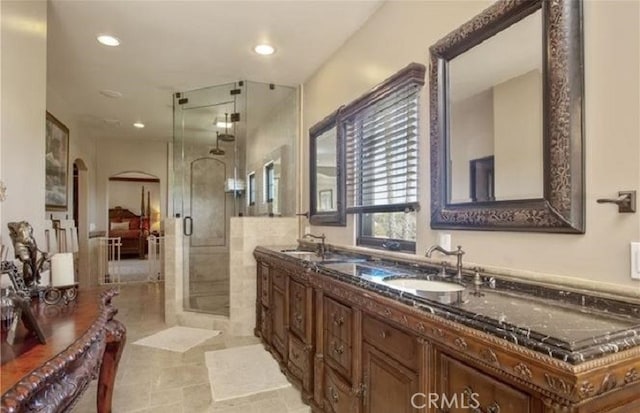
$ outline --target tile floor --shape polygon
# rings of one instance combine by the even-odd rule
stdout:
[[[120,296],[113,300],[120,312],[115,316],[127,326],[127,341],[117,374],[113,403],[113,413],[299,413],[308,413],[311,409],[302,403],[299,392],[294,388],[273,391],[222,403],[212,404],[204,353],[208,351],[258,343],[258,339],[254,337],[235,337],[222,334],[184,353],[178,353],[130,344],[141,338],[166,328],[163,319],[163,283],[125,284],[120,289]],[[92,413],[96,411],[96,382],[95,380],[73,410],[74,413]]]

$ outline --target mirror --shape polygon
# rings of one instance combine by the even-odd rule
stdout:
[[[341,147],[342,143],[337,125],[338,110],[310,128],[310,222],[315,225],[331,225],[342,226],[346,225],[346,215],[344,207],[344,181],[341,177],[341,169],[343,152]]]
[[[530,231],[584,233],[583,135],[582,116],[583,67],[580,0],[565,0],[550,2],[539,0],[519,3],[499,1],[431,47],[430,87],[431,121],[431,228]]]

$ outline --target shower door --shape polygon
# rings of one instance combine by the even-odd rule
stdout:
[[[204,312],[229,317],[229,228],[230,218],[240,213],[242,204],[232,184],[236,180],[239,166],[238,141],[235,137],[240,128],[240,121],[230,122],[234,115],[239,113],[244,101],[241,86],[234,83],[175,94],[174,101],[174,212],[183,218],[183,239],[184,309],[188,311]]]

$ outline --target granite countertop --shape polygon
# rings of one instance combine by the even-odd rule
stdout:
[[[631,303],[603,298],[583,293],[483,277],[483,285],[477,289],[473,284],[471,276],[466,275],[462,283],[465,289],[452,300],[450,293],[430,293],[394,287],[385,283],[384,278],[416,278],[442,280],[435,269],[429,266],[400,264],[386,260],[371,261],[371,257],[349,254],[332,254],[324,261],[313,253],[308,254],[300,253],[288,254],[280,251],[290,249],[296,250],[296,246],[257,247],[288,261],[312,268],[321,276],[327,276],[380,294],[416,308],[491,334],[572,364],[579,363],[640,345],[640,306]]]

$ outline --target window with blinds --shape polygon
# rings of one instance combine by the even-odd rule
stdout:
[[[420,85],[408,84],[386,97],[354,114],[343,122],[346,146],[347,212],[401,211],[408,209],[414,209],[417,203],[418,102]]]
[[[347,107],[341,125],[345,142],[346,174],[346,195],[347,213],[358,214],[358,244],[383,247],[396,250],[415,250],[415,235],[416,229],[415,214],[418,204],[418,135],[419,93],[424,81],[424,71],[417,70],[418,75],[413,72],[398,74],[376,88],[373,93],[356,101],[353,108]]]

